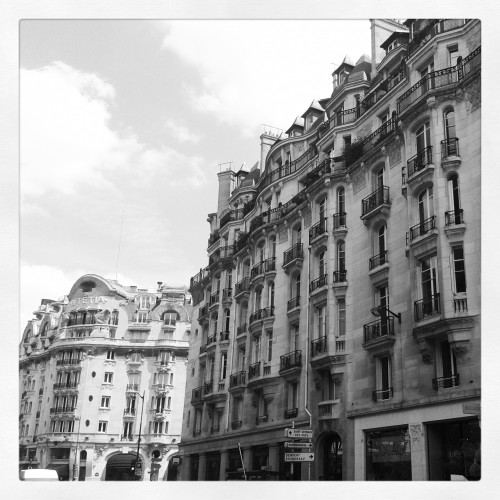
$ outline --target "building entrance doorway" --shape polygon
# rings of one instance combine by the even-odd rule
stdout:
[[[133,481],[139,479],[135,474],[135,470],[134,463],[138,455],[130,453],[126,454],[122,453],[110,457],[106,464],[105,475],[105,481]]]
[[[340,437],[335,431],[325,436],[323,447],[323,479],[329,481],[333,480],[338,481],[342,481],[342,442]]]

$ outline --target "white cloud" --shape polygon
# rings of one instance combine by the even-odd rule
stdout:
[[[169,177],[182,185],[184,179],[191,188],[200,184],[192,179],[198,175],[201,158],[188,156],[166,147],[155,149],[142,144],[132,130],[118,132],[110,127],[112,105],[115,94],[114,87],[95,74],[81,72],[61,62],[57,62],[37,70],[21,70],[21,192],[23,209],[32,211],[35,199],[55,190],[72,196],[86,188],[88,194],[100,191],[117,194],[120,190],[119,179],[141,172],[140,181],[143,185],[160,171],[176,172]],[[177,138],[182,141],[195,141],[196,137],[185,128],[179,127]]]
[[[190,131],[187,127],[174,122],[173,120],[167,120],[165,123],[165,127],[168,133],[178,141],[182,143],[189,142],[197,143],[200,139],[200,136]]]
[[[263,123],[285,129],[292,123],[296,115],[304,112],[313,99],[329,97],[332,91],[331,74],[335,67],[333,63],[340,64],[345,56],[345,48],[349,47],[350,57],[354,62],[364,53],[370,53],[370,38],[369,21],[179,21],[163,23],[164,34],[163,47],[174,52],[199,71],[203,88],[186,85],[186,93],[194,109],[213,114],[220,122],[237,125],[244,135],[255,135],[256,129]]]

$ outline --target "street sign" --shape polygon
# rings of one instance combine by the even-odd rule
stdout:
[[[285,453],[285,462],[310,462],[314,461],[314,453]]]
[[[313,445],[311,442],[285,442],[284,445],[285,448],[301,448],[312,449]]]
[[[288,428],[286,429],[285,430],[285,437],[299,439],[311,439],[313,436],[313,431],[310,429],[302,429]]]

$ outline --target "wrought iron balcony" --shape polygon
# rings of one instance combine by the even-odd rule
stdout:
[[[205,395],[212,394],[213,390],[214,382],[213,380],[208,380],[210,381],[205,381],[205,383],[203,385],[203,394]]]
[[[81,363],[81,359],[60,359],[56,361],[56,366],[71,366],[78,365]]]
[[[126,391],[129,392],[138,392],[139,388],[139,384],[127,384],[126,387]]]
[[[242,420],[231,421],[231,429],[234,430],[238,429],[242,427]]]
[[[279,372],[293,368],[301,367],[302,363],[302,350],[297,350],[281,356],[280,357],[280,367]]]
[[[265,319],[266,318],[273,317],[274,315],[274,306],[269,307],[261,309],[256,311],[250,315],[249,322],[251,324],[256,321]]]
[[[346,277],[347,273],[347,270],[339,270],[333,272],[333,283],[342,283],[347,281]]]
[[[236,283],[235,288],[235,294],[234,292],[235,297],[241,294],[241,293],[248,292],[250,289],[250,278],[248,277],[244,277],[240,282]]]
[[[390,204],[389,193],[389,187],[385,186],[382,186],[366,197],[362,201],[362,217],[368,214],[379,207]]]
[[[215,332],[214,334],[210,336],[207,338],[207,342],[206,344],[207,346],[211,344],[216,343],[217,339],[217,335]]]
[[[53,388],[54,390],[65,389],[74,389],[78,387],[78,383],[72,382],[68,383],[58,383],[54,384]]]
[[[276,259],[275,257],[271,257],[271,258],[266,259],[265,264],[265,273],[277,271],[276,270]]]
[[[237,336],[241,335],[247,332],[247,324],[245,323],[243,324],[238,326],[237,329]]]
[[[120,437],[120,441],[134,441],[134,439],[133,435],[129,434],[130,435],[121,435]]]
[[[251,279],[253,279],[258,276],[261,275],[263,275],[265,271],[265,261],[262,261],[252,267],[251,272]]]
[[[346,228],[346,215],[348,215],[344,212],[340,213],[337,213],[333,215],[333,229],[336,230]]]
[[[284,414],[284,418],[288,419],[297,417],[298,413],[298,408],[291,408],[293,409],[289,409],[285,410]]]
[[[324,275],[310,282],[309,290],[310,292],[311,293],[327,285],[328,281],[328,276],[329,275],[325,274]]]
[[[65,413],[71,413],[75,411],[76,409],[76,407],[67,405],[68,406],[62,406],[50,408],[50,414]]]
[[[380,321],[382,320],[377,320],[363,326],[364,332],[364,342],[365,344],[377,339],[382,338],[389,336],[394,336],[394,317],[387,317],[385,322]]]
[[[369,270],[371,270],[375,268],[388,262],[387,256],[387,252],[386,250],[381,253],[369,259]]]
[[[414,302],[414,316],[416,322],[441,314],[440,307],[440,295],[441,294],[437,293],[427,298],[423,299]]]
[[[297,259],[303,259],[303,244],[301,243],[297,243],[289,249],[284,252],[283,257],[283,268]]]
[[[246,383],[246,371],[240,371],[230,375],[229,388],[234,388],[240,386],[244,386]]]
[[[199,321],[208,316],[209,310],[209,305],[207,304],[205,305],[199,309],[198,320]]]
[[[203,397],[203,386],[201,386],[192,390],[192,394],[191,403],[193,404],[201,402]]]
[[[410,228],[410,241],[411,241],[420,236],[422,236],[428,233],[432,230],[436,228],[435,223],[435,216],[432,216]]]
[[[200,347],[199,353],[200,355],[206,353],[207,349],[207,345],[208,345],[206,342],[204,345],[203,343]]]
[[[136,413],[136,412],[135,408],[125,408],[123,412],[124,416],[127,417],[135,417]]]
[[[230,259],[233,257],[234,251],[234,246],[232,245],[227,245],[219,248],[219,259]]]
[[[465,223],[463,216],[463,211],[464,210],[460,209],[456,211],[449,211],[445,212],[445,222],[446,226],[451,226]]]
[[[459,156],[459,138],[450,138],[441,141],[441,161],[445,160],[450,157],[454,157]]]
[[[244,248],[245,248],[248,243],[249,238],[250,234],[248,233],[241,233],[240,231],[238,240],[234,243],[234,253],[236,253],[240,251]]]
[[[260,415],[256,417],[256,424],[258,425],[262,423],[268,422],[268,415]]]
[[[221,342],[230,340],[229,339],[229,332],[220,332],[219,335],[219,341]]]
[[[232,288],[226,288],[222,290],[222,300],[225,301],[231,301],[232,299]]]
[[[218,290],[211,294],[209,304],[210,307],[217,304],[219,302],[220,292],[219,290]]]
[[[289,311],[296,308],[300,306],[300,295],[289,300],[287,304],[287,310]]]
[[[421,171],[426,167],[432,164],[432,146],[428,146],[407,161],[408,180],[411,180],[414,175]]]
[[[432,385],[434,390],[444,389],[449,388],[456,387],[460,385],[460,379],[458,373],[448,377],[444,377],[434,378],[432,381]]]
[[[391,399],[393,395],[393,388],[391,387],[386,389],[378,390],[372,392],[372,400],[375,402]]]
[[[311,341],[311,357],[314,357],[321,354],[327,353],[327,338],[328,337],[324,336],[317,339]]]
[[[318,237],[323,234],[327,233],[327,218],[324,217],[317,223],[313,225],[309,231],[309,244],[313,241]]]
[[[255,378],[260,376],[260,370],[261,362],[259,361],[255,363],[254,363],[249,366],[248,375],[248,380]]]

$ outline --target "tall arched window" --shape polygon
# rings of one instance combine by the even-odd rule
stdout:
[[[459,224],[463,222],[462,211],[460,205],[460,196],[458,178],[458,174],[452,174],[448,179],[448,204],[449,210],[446,215],[446,225]]]
[[[345,270],[345,242],[343,241],[339,241],[337,245],[337,271],[342,272],[346,271]]]
[[[377,233],[376,244],[375,255],[379,255],[379,264],[382,264],[386,262],[386,225],[384,224],[378,229]]]
[[[268,303],[269,307],[274,308],[275,287],[275,286],[274,282],[272,282],[269,284],[268,291]]]
[[[318,277],[321,277],[327,274],[326,263],[326,252],[322,250],[318,257]]]
[[[255,295],[255,304],[254,311],[257,311],[261,309],[262,307],[262,288],[260,288],[256,290]]]
[[[346,223],[345,218],[345,190],[342,186],[337,189],[337,217],[334,226],[337,227],[345,227]]]
[[[456,127],[455,126],[455,113],[453,109],[450,109],[445,112],[444,116],[445,148],[445,156],[453,156],[457,155]]]
[[[319,221],[321,221],[326,218],[326,198],[323,198],[319,203]]]
[[[292,242],[294,245],[301,242],[301,224],[300,224],[293,229],[292,238]]]
[[[422,192],[418,197],[418,222],[421,228],[421,234],[423,234],[422,231],[427,232],[427,229],[425,229],[426,221],[434,216],[433,205],[433,191],[431,186]]]
[[[271,258],[275,258],[276,256],[276,237],[272,237],[270,240],[270,256]]]
[[[426,121],[416,132],[416,139],[417,159],[415,163],[415,170],[418,170],[422,167],[432,162],[431,151],[430,127],[430,123]]]
[[[226,309],[225,312],[225,333],[229,333],[230,329],[230,309]]]
[[[213,334],[214,336],[217,332],[218,328],[218,312],[214,313],[213,318],[212,316],[213,322]]]

